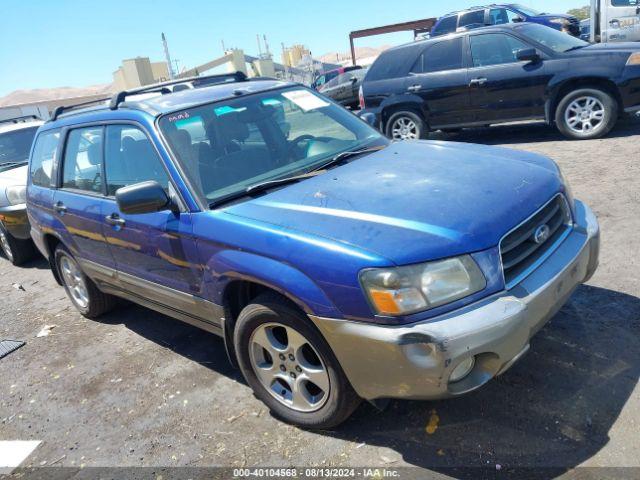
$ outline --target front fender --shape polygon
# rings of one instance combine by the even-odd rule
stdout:
[[[210,285],[212,295],[222,304],[226,288],[232,282],[238,280],[250,281],[270,288],[277,291],[295,303],[308,314],[328,316],[335,318],[343,318],[342,314],[329,299],[317,284],[302,272],[289,265],[270,258],[243,251],[229,250],[223,250],[216,254],[207,262],[207,270],[212,273]]]

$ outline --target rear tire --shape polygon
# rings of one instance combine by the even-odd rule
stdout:
[[[82,271],[78,263],[70,252],[63,245],[57,245],[54,256],[55,260],[55,266],[67,294],[73,304],[80,313],[84,316],[91,319],[96,318],[109,311],[116,305],[117,301],[116,297],[104,293],[99,290],[93,281],[86,276]]]
[[[385,124],[385,135],[392,140],[410,140],[423,139],[427,138],[428,132],[428,126],[422,117],[415,112],[406,110],[408,111],[400,111],[392,114]]]
[[[560,132],[569,139],[582,140],[599,138],[609,133],[616,123],[618,116],[618,102],[607,92],[597,88],[582,88],[571,92],[564,96],[558,105],[555,115],[555,122]]]
[[[19,266],[34,258],[36,251],[35,246],[31,239],[17,239],[6,230],[2,224],[0,224],[0,248],[8,260],[14,265]]]
[[[239,366],[247,382],[252,388],[256,397],[266,404],[274,415],[287,422],[303,427],[315,429],[326,429],[334,427],[347,419],[360,403],[360,399],[352,388],[328,344],[306,316],[280,297],[273,294],[262,294],[240,312],[234,332],[234,344]]]

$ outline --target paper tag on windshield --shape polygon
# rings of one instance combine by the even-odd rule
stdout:
[[[284,92],[281,94],[294,103],[304,111],[308,111],[328,106],[330,104],[317,96],[305,90],[297,90]]]

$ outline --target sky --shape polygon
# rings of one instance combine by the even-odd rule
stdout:
[[[308,47],[315,57],[331,51],[345,52],[349,50],[348,33],[353,30],[437,16],[480,3],[476,0],[245,0],[239,1],[223,0],[0,0],[0,97],[18,89],[49,88],[64,86],[79,87],[112,82],[112,72],[120,66],[121,60],[138,56],[149,56],[153,62],[164,60],[161,33],[166,33],[172,58],[179,60],[179,66],[190,68],[222,55],[222,40],[229,47],[243,48],[246,54],[258,54],[256,34],[265,35],[279,62],[282,41],[286,45],[301,43]],[[550,13],[560,13],[587,4],[589,0],[521,0],[522,4]],[[358,39],[355,46],[375,46],[412,41],[412,33],[408,33]]]

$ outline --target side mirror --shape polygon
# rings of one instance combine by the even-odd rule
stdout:
[[[351,77],[350,78],[350,82],[353,83],[357,83],[358,79],[357,77],[353,76]]]
[[[526,49],[521,49],[516,52],[516,56],[517,60],[521,61],[525,61],[535,63],[539,62],[542,58],[538,52],[535,48],[524,48]]]
[[[376,118],[374,114],[372,113],[364,113],[360,115],[357,115],[364,121],[372,127],[376,128]]]
[[[520,16],[517,16],[512,19],[512,23],[519,23],[524,22],[524,18]]]
[[[117,204],[120,211],[125,214],[138,214],[153,213],[171,208],[171,200],[165,191],[157,181],[146,181],[118,189],[115,195]]]

